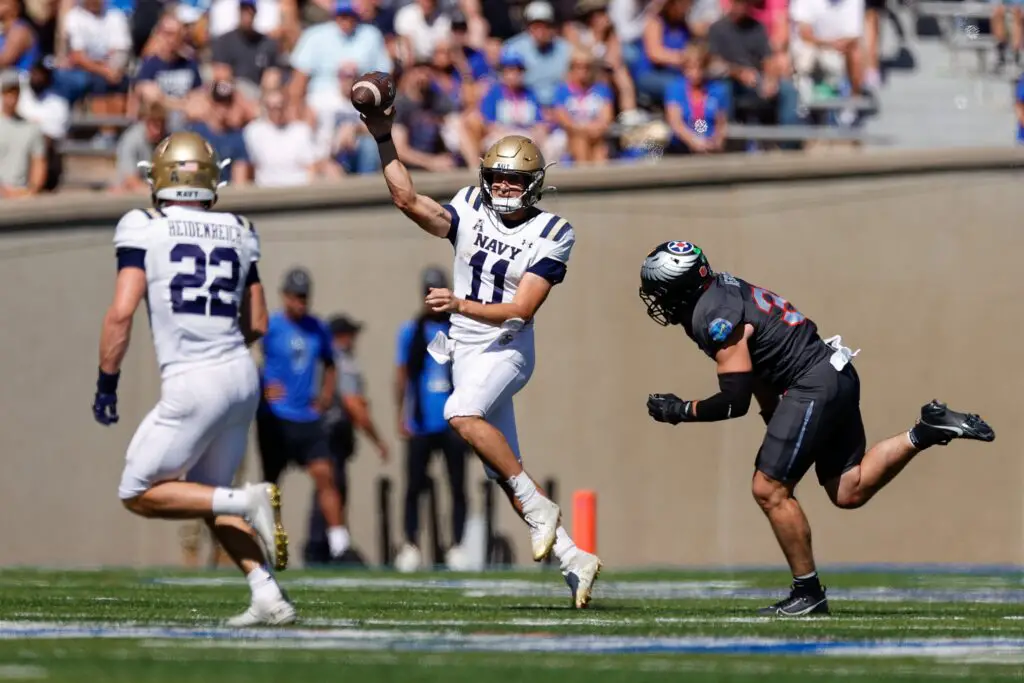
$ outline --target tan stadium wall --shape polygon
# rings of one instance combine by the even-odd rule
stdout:
[[[571,526],[571,491],[586,488],[598,491],[598,549],[609,566],[783,564],[770,529],[749,495],[749,481],[763,426],[754,412],[738,422],[670,427],[653,423],[644,410],[647,393],[663,390],[698,399],[716,390],[713,366],[678,329],[662,329],[647,318],[637,295],[639,264],[652,246],[667,239],[689,239],[704,247],[713,265],[779,292],[817,322],[824,335],[839,334],[856,349],[869,440],[908,429],[922,404],[934,397],[983,414],[999,432],[994,445],[960,443],[926,452],[863,510],[833,509],[811,473],[799,490],[813,525],[815,550],[821,564],[892,562],[1021,563],[1024,559],[1024,466],[1020,453],[1024,372],[1018,366],[1024,296],[1020,266],[1024,245],[1024,195],[1016,169],[1024,159],[1015,149],[970,151],[870,153],[838,157],[750,157],[548,173],[561,192],[545,199],[545,208],[564,216],[576,227],[577,241],[567,279],[544,305],[537,323],[538,364],[532,382],[515,400],[527,468],[539,479],[557,477],[566,523]],[[71,196],[0,204],[0,326],[2,386],[0,432],[2,448],[0,565],[173,565],[180,562],[179,523],[140,521],[122,509],[115,495],[123,456],[133,430],[158,397],[159,385],[144,312],[139,312],[120,387],[121,424],[106,430],[91,420],[99,327],[114,283],[112,228],[119,214],[139,204],[139,198]],[[426,236],[389,205],[381,177],[297,190],[225,190],[223,207],[250,215],[263,238],[262,276],[277,307],[276,285],[286,268],[303,263],[314,275],[314,310],[324,316],[343,309],[367,324],[358,349],[376,418],[393,448],[392,462],[382,467],[365,441],[349,470],[353,537],[372,562],[378,560],[377,476],[393,478],[392,536],[400,539],[403,459],[391,397],[395,330],[418,307],[418,270],[430,262],[450,267],[450,246]],[[305,475],[293,470],[285,477],[284,497],[295,562],[299,566],[311,489]],[[420,190],[443,198],[475,178],[467,173],[419,178]],[[501,500],[498,524],[526,562],[527,533]],[[471,513],[480,511],[481,465],[470,463]],[[246,478],[259,477],[254,453],[249,453]]]

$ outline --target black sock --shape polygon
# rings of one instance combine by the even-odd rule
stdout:
[[[950,439],[950,434],[946,431],[921,423],[917,423],[912,429],[908,431],[908,435],[914,447],[919,450],[923,450],[936,445],[945,445]]]
[[[799,577],[794,577],[793,588],[794,592],[805,595],[816,595],[821,594],[822,590],[816,570],[807,576]]]

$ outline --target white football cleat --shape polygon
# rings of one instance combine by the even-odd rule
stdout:
[[[413,544],[405,543],[394,560],[394,568],[401,573],[412,573],[422,569],[422,556],[420,550]]]
[[[241,628],[257,626],[274,626],[291,624],[295,622],[297,617],[295,607],[282,596],[272,600],[258,600],[254,598],[248,609],[241,614],[227,620],[226,625],[235,628]]]
[[[528,509],[524,507],[523,515],[530,528],[531,541],[534,561],[541,561],[549,555],[555,543],[557,529],[560,523],[561,515],[560,507],[552,501],[538,494],[533,499]]]
[[[286,570],[288,560],[288,537],[281,521],[281,502],[280,491],[276,485],[266,482],[248,484],[244,487],[250,498],[249,510],[245,516],[263,543],[266,557],[276,571]]]
[[[562,573],[571,591],[577,609],[586,608],[591,600],[593,587],[600,573],[602,566],[602,561],[595,555],[579,549],[562,568]]]

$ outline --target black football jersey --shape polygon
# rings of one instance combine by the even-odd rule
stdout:
[[[755,330],[748,343],[755,375],[781,392],[791,386],[795,380],[808,369],[830,356],[831,350],[820,337],[815,323],[797,310],[789,301],[770,291],[739,279],[727,273],[720,273],[698,300],[688,325],[684,324],[687,333],[707,355],[713,358],[733,331],[749,323]]]

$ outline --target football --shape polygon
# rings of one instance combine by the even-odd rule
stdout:
[[[396,94],[396,88],[395,81],[390,74],[378,70],[361,75],[352,86],[350,96],[353,106],[361,113],[365,115],[376,113],[390,113]]]

